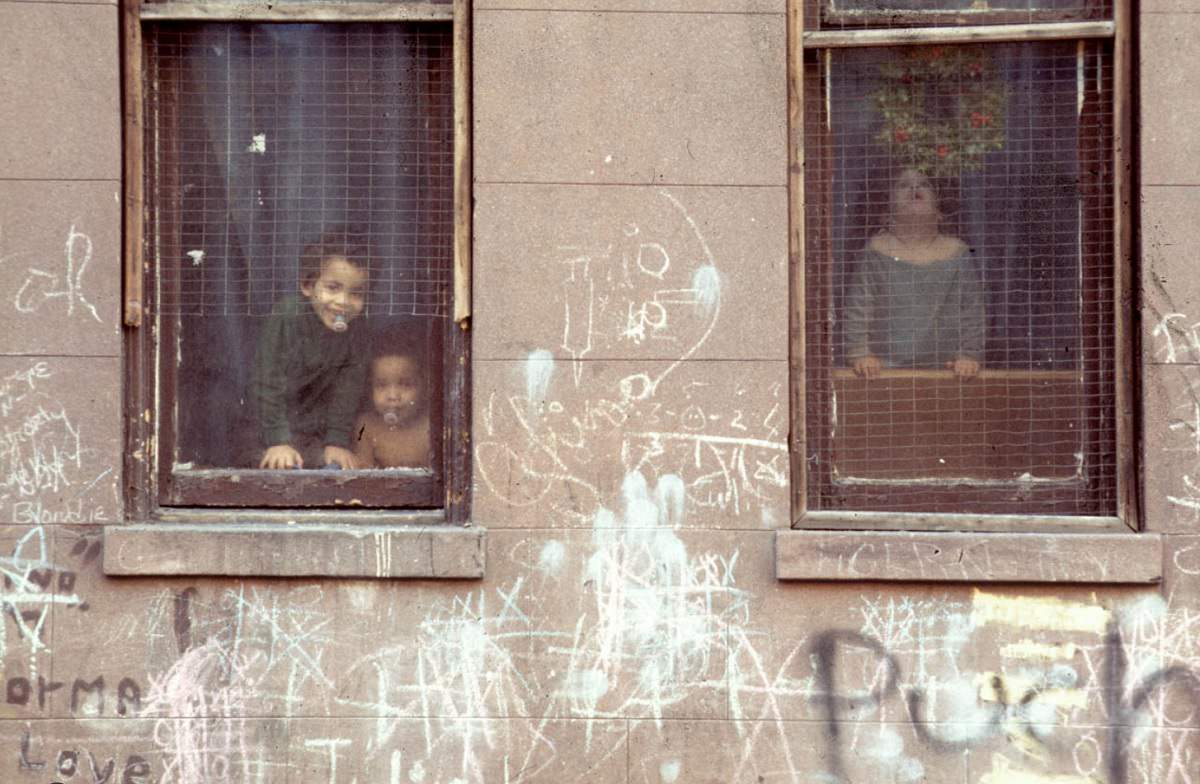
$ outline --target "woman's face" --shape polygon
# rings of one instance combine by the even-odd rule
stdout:
[[[893,216],[922,217],[938,215],[937,197],[929,178],[914,169],[904,169],[893,184],[891,198],[891,207]]]

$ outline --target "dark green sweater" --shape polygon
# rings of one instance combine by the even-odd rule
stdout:
[[[250,386],[250,398],[256,414],[258,433],[263,445],[293,444],[300,439],[316,440],[325,445],[350,447],[355,416],[363,393],[367,367],[365,338],[360,318],[350,321],[346,332],[338,333],[326,328],[307,300],[298,296],[290,296],[277,303],[264,325],[259,338]]]

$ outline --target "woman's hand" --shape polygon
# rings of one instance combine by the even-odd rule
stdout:
[[[260,461],[260,468],[277,470],[284,469],[303,468],[303,460],[299,452],[287,443],[268,447]]]
[[[358,464],[354,455],[350,450],[339,446],[328,445],[324,447],[323,457],[325,465],[335,464],[346,470],[352,470],[357,468]]]
[[[963,357],[959,357],[946,363],[947,368],[952,369],[956,378],[965,379],[971,378],[978,374],[980,367],[980,363],[976,360]]]
[[[880,359],[873,355],[868,355],[855,360],[853,364],[853,369],[856,374],[861,377],[872,378],[878,376],[883,364]]]

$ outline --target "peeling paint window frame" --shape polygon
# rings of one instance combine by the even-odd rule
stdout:
[[[470,495],[469,427],[470,417],[470,221],[469,64],[470,0],[403,1],[399,2],[271,4],[248,2],[148,2],[121,0],[125,131],[125,253],[126,393],[126,518],[140,521],[219,518],[254,510],[265,519],[291,520],[298,509],[326,518],[335,512],[339,521],[358,519],[345,510],[368,506],[357,517],[371,524],[397,519],[394,512],[406,509],[415,522],[443,521],[462,525],[468,522]],[[142,41],[144,25],[172,21],[351,23],[450,23],[453,43],[454,140],[453,311],[434,341],[443,355],[444,377],[437,405],[442,408],[442,458],[433,471],[352,472],[351,477],[371,494],[365,503],[347,486],[345,478],[314,475],[340,472],[308,472],[269,477],[267,472],[221,470],[188,477],[190,490],[182,495],[175,491],[174,461],[162,454],[161,444],[172,439],[173,403],[163,382],[163,329],[153,303],[155,265],[151,251],[152,235],[163,219],[170,221],[169,205],[155,205],[148,197],[158,145],[144,107],[146,79],[151,78]]]
[[[1134,357],[1128,311],[1133,291],[1132,244],[1132,66],[1133,16],[1131,0],[1112,0],[1110,9],[1102,3],[1086,3],[1072,19],[1040,18],[1030,12],[1010,18],[977,2],[987,14],[946,13],[935,19],[910,18],[902,12],[869,19],[832,18],[826,13],[828,0],[788,0],[789,63],[790,173],[792,286],[791,363],[792,393],[792,527],[864,530],[955,530],[1037,532],[1127,532],[1139,530],[1132,385]],[[1116,509],[1112,515],[1003,514],[885,511],[842,511],[810,509],[809,461],[823,459],[807,449],[810,428],[827,424],[828,414],[812,411],[806,384],[806,295],[805,158],[806,92],[825,90],[814,77],[833,49],[930,44],[999,43],[1048,40],[1083,41],[1091,39],[1111,40],[1113,77],[1112,112],[1114,147],[1110,160],[1113,168],[1113,276],[1112,307],[1115,336],[1110,354],[1115,372],[1115,403]]]

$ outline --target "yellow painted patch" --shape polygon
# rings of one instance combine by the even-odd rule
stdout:
[[[973,596],[972,619],[976,626],[999,624],[1032,629],[1050,630],[1059,632],[1074,631],[1101,634],[1105,631],[1111,612],[1102,606],[1050,598],[1011,597],[988,593],[976,589]]]
[[[980,777],[979,784],[1101,784],[1095,777],[1074,774],[1044,774],[1012,767],[1012,763],[1002,755],[997,754],[992,757],[992,770]]]
[[[1007,658],[1033,660],[1031,659],[1054,660],[1070,660],[1074,658],[1078,650],[1077,646],[1072,643],[1050,644],[1037,642],[1030,640],[1025,640],[1005,645],[1001,649],[1001,656]]]
[[[1006,737],[1012,748],[1029,757],[1045,764],[1048,760],[1045,744],[1030,733],[1029,729],[1010,719],[1004,723]]]

